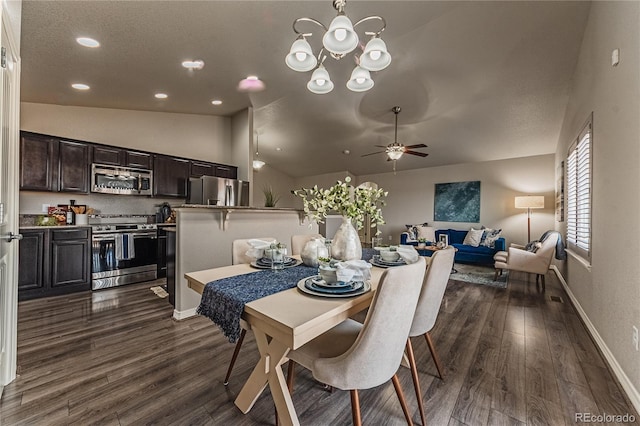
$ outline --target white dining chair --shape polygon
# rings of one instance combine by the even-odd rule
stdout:
[[[426,271],[422,288],[408,338],[406,342],[406,349],[419,408],[422,424],[426,424],[424,408],[415,358],[411,342],[411,337],[424,336],[438,372],[440,379],[444,380],[444,372],[431,337],[430,332],[434,327],[440,308],[454,262],[455,249],[450,245],[449,247],[433,253]]]
[[[356,426],[361,425],[361,419],[358,390],[372,388],[392,380],[406,419],[408,424],[412,424],[411,417],[396,373],[402,360],[405,346],[413,319],[425,272],[425,260],[421,257],[416,263],[400,267],[390,268],[383,273],[366,317],[364,324],[348,319],[320,336],[297,349],[289,352],[287,356],[290,360],[288,382],[289,390],[293,388],[294,362],[300,364],[311,371],[314,377],[321,382],[338,389],[350,390],[353,422]]]
[[[309,234],[305,235],[293,235],[291,238],[291,255],[300,255],[304,247],[307,242],[314,238],[322,238],[322,234]]]
[[[253,248],[253,246],[249,244],[249,241],[254,239],[239,239],[232,242],[232,264],[250,264],[254,259],[245,253]],[[235,363],[247,331],[250,329],[250,325],[242,319],[240,321],[241,333],[237,341],[223,384],[227,387],[229,378]],[[254,238],[265,241],[274,242],[277,240],[272,237],[267,237],[263,238]]]

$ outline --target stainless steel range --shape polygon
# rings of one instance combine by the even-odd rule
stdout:
[[[89,222],[92,227],[92,289],[94,290],[157,279],[157,228],[155,224],[147,224],[146,216],[110,216],[108,217],[90,217]]]

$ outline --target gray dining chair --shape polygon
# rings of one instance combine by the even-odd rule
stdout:
[[[245,253],[254,247],[248,243],[252,239],[237,239],[232,242],[232,264],[250,264],[254,259]],[[247,331],[250,329],[250,325],[242,319],[240,321],[241,332],[236,344],[223,384],[227,387],[229,378],[235,363]],[[262,238],[255,238],[264,241],[274,242],[277,240],[272,237],[266,237]]]
[[[300,364],[311,371],[314,377],[321,382],[338,389],[350,390],[353,422],[355,426],[361,426],[361,417],[358,390],[376,387],[391,379],[399,399],[408,424],[413,424],[396,372],[400,366],[420,293],[425,272],[425,260],[421,257],[418,262],[405,266],[387,269],[382,275],[365,320],[364,324],[348,319],[299,348],[288,353],[287,357],[292,361],[289,365],[288,385],[291,392],[293,387],[294,369],[294,362]]]
[[[322,238],[322,234],[308,234],[304,235],[293,235],[291,238],[291,255],[300,255],[304,247],[307,242],[314,238]]]
[[[426,271],[422,288],[408,338],[406,342],[406,350],[418,403],[422,424],[426,424],[424,408],[415,358],[411,342],[411,337],[424,336],[438,372],[440,379],[444,380],[444,372],[431,337],[430,332],[435,325],[454,261],[455,249],[451,246],[433,253]]]

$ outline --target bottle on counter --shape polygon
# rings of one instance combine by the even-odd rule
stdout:
[[[70,205],[69,203],[68,209],[66,213],[66,224],[69,225],[73,225],[75,222],[75,214],[72,207],[73,206],[75,205],[75,200],[70,200]]]

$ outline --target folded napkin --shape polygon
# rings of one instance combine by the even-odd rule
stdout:
[[[246,242],[253,248],[244,253],[248,256],[257,259],[262,258],[264,253],[264,249],[269,248],[271,244],[276,241],[268,241],[257,239],[250,239]]]
[[[400,257],[402,259],[408,264],[414,263],[418,261],[419,255],[417,251],[414,246],[410,245],[399,245],[396,250]]]
[[[336,266],[336,276],[338,281],[349,282],[355,277],[364,281],[369,280],[371,275],[370,272],[372,265],[366,261],[362,260],[351,260],[337,263]]]

